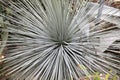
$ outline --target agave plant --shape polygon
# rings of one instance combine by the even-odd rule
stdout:
[[[12,11],[11,15],[7,16],[1,15],[10,21],[10,23],[6,23],[8,29],[3,29],[3,31],[9,32],[7,44],[7,52],[2,60],[4,62],[3,67],[0,71],[7,76],[12,80],[73,80],[77,80],[81,77],[85,76],[89,76],[97,71],[104,73],[109,73],[109,70],[119,71],[120,69],[119,64],[120,66],[120,61],[119,57],[109,53],[103,52],[111,45],[120,45],[118,44],[111,44],[116,40],[120,39],[120,21],[119,23],[120,17],[120,10],[115,8],[104,5],[103,0],[101,0],[101,4],[93,3],[88,1],[80,0],[17,0],[17,2],[4,0],[0,0],[3,4],[8,6]],[[110,22],[116,25],[111,27],[103,28],[102,21]]]

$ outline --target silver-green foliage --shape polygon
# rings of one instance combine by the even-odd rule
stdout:
[[[4,64],[4,68],[1,70],[3,75],[4,74],[8,76],[13,80],[74,80],[72,79],[78,80],[78,78],[85,76],[89,76],[89,75],[94,73],[97,71],[105,73],[108,73],[111,69],[116,71],[120,69],[119,65],[120,61],[119,57],[109,54],[104,53],[104,52],[108,46],[112,44],[115,40],[120,39],[120,31],[119,26],[118,28],[120,22],[114,21],[116,25],[112,28],[117,27],[117,29],[112,30],[108,28],[106,29],[102,28],[102,25],[99,25],[104,21],[102,20],[110,22],[110,21],[115,18],[112,16],[117,16],[120,12],[120,10],[110,7],[106,6],[100,7],[99,4],[95,3],[78,0],[19,0],[15,3],[11,1],[0,0],[4,4],[9,3],[9,7],[12,11],[11,16],[7,16],[1,15],[7,18],[11,23],[7,24],[8,28],[3,30],[9,32],[9,38],[7,42],[8,53],[6,53],[4,60],[3,58]],[[97,16],[99,12],[100,12],[99,16]]]

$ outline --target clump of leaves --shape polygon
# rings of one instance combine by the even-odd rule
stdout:
[[[120,31],[119,26],[120,22],[114,19],[119,19],[113,16],[119,16],[120,10],[107,6],[103,5],[103,0],[100,4],[89,2],[82,0],[17,0],[17,2],[10,1],[4,0],[0,0],[4,5],[7,4],[12,11],[11,16],[0,15],[7,18],[12,23],[6,23],[7,29],[2,30],[9,33],[9,38],[7,42],[8,52],[3,60],[4,62],[3,68],[1,69],[2,73],[9,77],[12,80],[69,80],[78,79],[83,76],[87,76],[96,72],[97,71],[104,73],[108,73],[111,68],[116,71],[120,69],[118,66],[120,63],[119,57],[115,56],[111,54],[105,54],[104,52],[115,40],[120,39]],[[101,21],[111,22],[116,25],[111,27],[116,29],[102,28]]]

